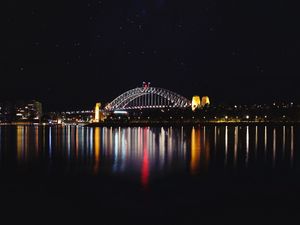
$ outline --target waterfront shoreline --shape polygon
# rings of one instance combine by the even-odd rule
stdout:
[[[188,127],[193,126],[255,126],[261,126],[274,125],[272,126],[296,125],[300,124],[300,122],[296,121],[293,121],[289,122],[197,122],[193,123],[189,122],[180,123],[172,122],[147,123],[143,122],[139,123],[93,123],[85,125],[87,127],[154,127],[169,126],[180,127],[184,126]]]
[[[253,121],[247,122],[243,121],[239,122],[213,122],[209,121],[211,122],[181,122],[183,123],[175,122],[129,122],[111,123],[107,122],[97,123],[65,123],[61,124],[39,123],[0,123],[0,126],[65,126],[72,125],[76,126],[95,127],[154,127],[169,126],[180,127],[184,126],[188,127],[193,126],[255,126],[265,126],[270,125],[277,126],[291,125],[289,126],[295,125],[299,125],[300,121],[294,121],[284,122],[280,121],[258,122]]]

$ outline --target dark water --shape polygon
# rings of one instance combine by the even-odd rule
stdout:
[[[297,151],[299,144],[299,128],[295,126],[210,126],[167,128],[148,127],[128,128],[91,128],[76,126],[50,127],[46,126],[0,126],[0,148],[1,200],[2,216],[14,222],[26,221],[40,224],[61,222],[85,224],[89,223],[112,224],[123,222],[134,224],[172,224],[177,223],[192,224],[230,222],[253,223],[257,220],[265,222],[297,220],[300,201],[300,184],[299,155]]]

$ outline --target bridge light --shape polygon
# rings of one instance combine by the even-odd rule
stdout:
[[[115,113],[113,114],[128,114],[128,112],[127,111],[123,111],[117,110],[113,112]]]

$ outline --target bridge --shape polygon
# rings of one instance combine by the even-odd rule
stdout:
[[[191,107],[191,101],[184,97],[176,93],[166,89],[157,87],[150,87],[150,83],[143,82],[143,86],[132,89],[122,94],[116,98],[105,107],[105,110],[112,111],[117,110],[140,109],[149,109],[170,108],[184,108]]]

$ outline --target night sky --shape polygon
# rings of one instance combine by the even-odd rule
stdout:
[[[300,101],[297,78],[299,74],[300,30],[300,15],[296,6],[284,1],[276,1],[259,0],[249,1],[233,0],[229,1],[201,0],[107,0],[72,1],[8,0],[4,9],[4,26],[0,28],[2,38],[0,70],[1,78],[0,101],[32,98],[42,101],[46,110],[83,109],[91,109],[96,101],[109,102],[125,91],[141,85],[142,81],[150,81],[153,86],[168,88],[190,99],[194,94],[209,95],[214,103],[270,103],[275,100]]]

